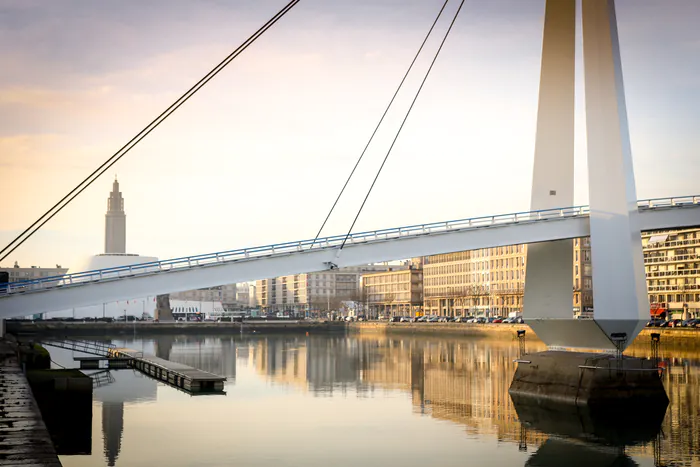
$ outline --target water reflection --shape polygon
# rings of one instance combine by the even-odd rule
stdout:
[[[121,444],[124,421],[124,406],[123,402],[102,402],[102,426],[104,446],[104,455],[107,461],[107,466],[115,466],[121,448]]]
[[[582,465],[599,467],[637,465],[626,453],[626,446],[635,445],[656,441],[666,409],[665,403],[647,407],[642,414],[638,411],[588,408],[549,403],[514,396],[513,403],[521,425],[521,432],[533,429],[550,436],[527,461],[526,466],[550,466],[566,464],[570,466]]]
[[[519,350],[515,340],[362,337],[282,336],[161,336],[147,339],[113,342],[229,377],[228,396],[197,398],[174,394],[175,390],[133,371],[115,371],[115,383],[95,389],[95,400],[101,404],[104,456],[101,463],[63,465],[138,465],[133,459],[164,456],[167,442],[141,446],[145,441],[139,438],[126,442],[130,429],[138,433],[146,412],[144,401],[157,406],[175,401],[185,420],[196,419],[204,409],[210,410],[203,424],[220,413],[227,417],[206,434],[218,448],[189,445],[190,459],[167,459],[175,465],[191,465],[194,460],[211,465],[250,464],[253,459],[256,465],[322,465],[303,459],[314,450],[295,451],[288,436],[298,430],[299,423],[311,430],[328,410],[334,413],[360,412],[352,431],[336,431],[323,445],[324,458],[346,455],[348,465],[362,461],[364,451],[347,448],[355,444],[369,445],[377,435],[373,424],[381,422],[382,433],[391,433],[412,425],[427,441],[438,435],[445,436],[445,426],[459,434],[458,442],[449,442],[449,449],[465,457],[474,449],[487,449],[491,465],[565,466],[605,466],[690,464],[700,462],[700,351],[677,350],[667,346],[662,354],[670,366],[663,379],[670,399],[658,441],[655,435],[665,413],[649,410],[639,416],[608,417],[577,411],[567,415],[559,409],[523,406],[510,400],[508,392]],[[374,448],[374,454],[386,464],[418,465],[415,453],[408,455],[409,441],[399,450],[385,437]],[[447,455],[447,445],[418,443],[439,465],[460,465]],[[243,458],[244,446],[264,442],[265,456],[256,451]],[[303,407],[303,417],[291,419],[283,414],[293,407]],[[497,440],[498,444],[485,448],[470,441]],[[239,422],[246,426],[253,423],[258,431],[236,431]],[[163,440],[167,439],[167,413],[158,412],[163,419]],[[255,415],[240,415],[255,402]],[[536,344],[528,343],[530,351],[543,350]],[[233,445],[228,441],[239,437],[243,444]],[[644,357],[645,348],[632,350]],[[393,413],[389,407],[401,408]]]
[[[601,445],[583,444],[571,440],[561,439],[547,439],[539,448],[525,463],[525,467],[560,467],[564,464],[568,467],[630,467],[639,465],[632,459],[626,455],[624,447],[613,447]]]

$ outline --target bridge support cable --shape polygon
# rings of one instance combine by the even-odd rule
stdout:
[[[445,0],[435,19],[403,77],[393,95],[360,155],[339,193],[317,233],[309,249],[313,248],[327,222],[332,214],[361,161],[388,113],[402,87],[429,38],[449,1]]]
[[[0,251],[0,261],[6,258],[51,219],[132,149],[137,144],[157,127],[239,55],[295,6],[301,0],[292,0],[278,12],[188,90],[123,146],[77,185],[68,193]]]
[[[380,175],[382,170],[386,163],[390,154],[421,92],[445,43],[464,4],[464,0],[462,0],[445,34],[421,83],[391,144],[378,170],[372,183],[369,188],[365,197],[339,249],[338,254],[344,247],[351,233],[354,226],[360,215]]]

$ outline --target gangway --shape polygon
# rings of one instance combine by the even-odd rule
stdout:
[[[116,348],[116,346],[112,344],[96,341],[87,341],[67,339],[42,339],[41,342],[44,345],[55,347],[98,356],[107,358],[111,356]]]

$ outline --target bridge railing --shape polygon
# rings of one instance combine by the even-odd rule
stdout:
[[[38,291],[49,288],[68,287],[88,283],[163,272],[188,269],[254,258],[322,249],[336,248],[345,243],[350,245],[424,235],[521,223],[544,221],[588,215],[589,206],[574,206],[570,207],[512,213],[406,226],[401,227],[354,233],[347,238],[343,235],[325,237],[314,240],[304,240],[171,259],[68,274],[18,282],[13,282],[0,286],[0,295]],[[643,200],[638,202],[640,209],[648,209],[679,206],[691,204],[700,204],[700,195],[683,197]]]
[[[700,194],[695,196],[688,196],[665,198],[657,198],[638,201],[638,209],[644,209],[666,207],[674,207],[688,205],[696,205],[700,204]]]

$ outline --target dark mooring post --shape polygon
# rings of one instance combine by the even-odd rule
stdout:
[[[526,331],[524,330],[517,330],[517,338],[519,342],[519,358],[522,358],[525,354],[525,335]]]
[[[651,333],[651,354],[653,363],[655,367],[659,367],[659,362],[660,340],[660,333]]]

